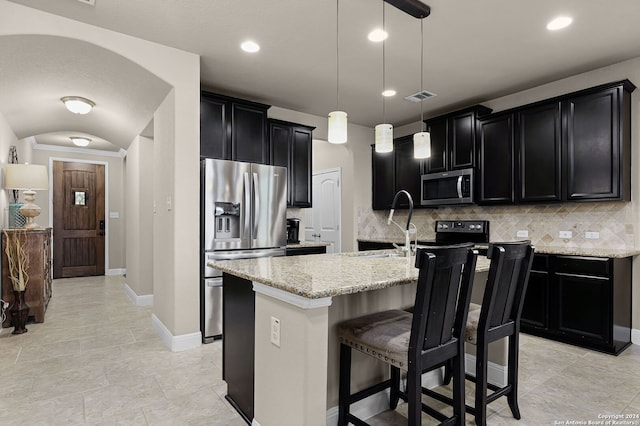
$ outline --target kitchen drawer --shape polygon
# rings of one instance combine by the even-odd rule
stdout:
[[[568,256],[556,256],[554,259],[554,268],[555,272],[560,273],[594,276],[607,278],[611,276],[610,264],[610,260],[606,258],[580,257]]]

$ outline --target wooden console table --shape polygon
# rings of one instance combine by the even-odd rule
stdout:
[[[51,255],[51,227],[40,230],[8,229],[4,230],[9,234],[16,233],[24,234],[26,238],[25,250],[29,258],[29,266],[28,271],[29,279],[26,290],[25,297],[26,303],[30,306],[29,315],[29,320],[38,323],[44,322],[45,312],[52,294]],[[2,299],[12,305],[14,301],[13,289],[8,270],[8,263],[5,252],[6,242],[6,237],[3,231],[2,236]],[[12,326],[11,318],[7,311],[7,317],[3,324],[5,328]]]

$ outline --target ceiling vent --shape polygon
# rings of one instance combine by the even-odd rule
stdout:
[[[418,103],[429,98],[431,98],[437,96],[437,94],[430,92],[426,90],[422,90],[422,91],[416,93],[408,96],[404,98],[406,100],[411,102]]]
[[[78,2],[89,5],[94,6],[95,6],[95,0],[77,0]]]

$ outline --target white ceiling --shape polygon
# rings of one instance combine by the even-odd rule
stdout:
[[[201,83],[205,89],[321,116],[336,108],[336,0],[135,0],[96,0],[95,8],[75,0],[11,0],[22,4],[201,55]],[[431,7],[431,15],[424,20],[424,88],[439,95],[422,103],[426,117],[494,98],[599,67],[640,56],[640,0],[542,0],[530,1],[498,0],[425,0]],[[57,60],[46,40],[33,38],[16,47],[13,40],[0,40],[0,94],[10,88],[15,95],[48,90],[57,78],[65,93],[99,97],[98,107],[109,111],[84,124],[69,122],[70,129],[96,134],[123,147],[132,140],[119,133],[120,123],[136,115],[138,132],[148,124],[154,108],[169,89],[144,77],[144,70],[131,70],[131,64],[113,63],[107,51],[95,56],[75,49],[54,50]],[[382,22],[382,0],[340,0],[340,108],[348,112],[350,122],[371,127],[382,121],[382,47],[367,40],[367,32]],[[386,121],[398,126],[419,120],[421,106],[401,99],[420,90],[420,21],[386,4],[386,25],[390,35],[385,47],[387,86],[397,89],[399,95],[386,101]],[[18,101],[6,118],[20,136],[43,133],[47,130],[36,124],[54,111],[43,107],[29,120],[22,116],[27,106]],[[70,61],[76,64],[87,83],[74,92],[73,82],[59,65]],[[573,26],[551,33],[544,28],[548,20],[562,13],[573,16]],[[238,44],[249,37],[262,45],[261,52],[251,55],[241,51]],[[11,69],[13,60],[2,60],[6,52],[19,56],[21,66],[14,65],[10,81],[6,83],[5,67]],[[0,112],[9,111],[6,98],[0,98]],[[39,65],[50,65],[45,81]],[[80,60],[80,53],[91,57],[96,63]]]

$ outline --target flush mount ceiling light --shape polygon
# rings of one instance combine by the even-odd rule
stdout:
[[[61,100],[69,111],[76,114],[86,114],[90,112],[95,105],[93,101],[82,97],[76,96],[66,96],[61,98]]]
[[[255,42],[250,40],[248,40],[241,43],[241,49],[246,52],[251,53],[255,53],[259,51],[260,50],[260,46]]]
[[[347,142],[347,132],[348,128],[347,113],[339,110],[339,0],[336,0],[336,109],[328,114],[328,142],[334,144],[343,144]]]
[[[387,89],[382,92],[382,96],[388,97],[395,96],[397,92],[395,90],[391,89]]]
[[[571,17],[565,16],[559,16],[561,17],[557,17],[552,20],[547,24],[546,28],[551,31],[559,30],[567,27],[571,24],[573,20]]]
[[[378,28],[377,28],[373,30],[368,34],[368,39],[373,42],[381,42],[387,39],[388,37],[388,33],[382,29]]]
[[[88,146],[91,141],[91,139],[83,137],[70,137],[71,140],[73,144],[80,147],[84,147]]]

